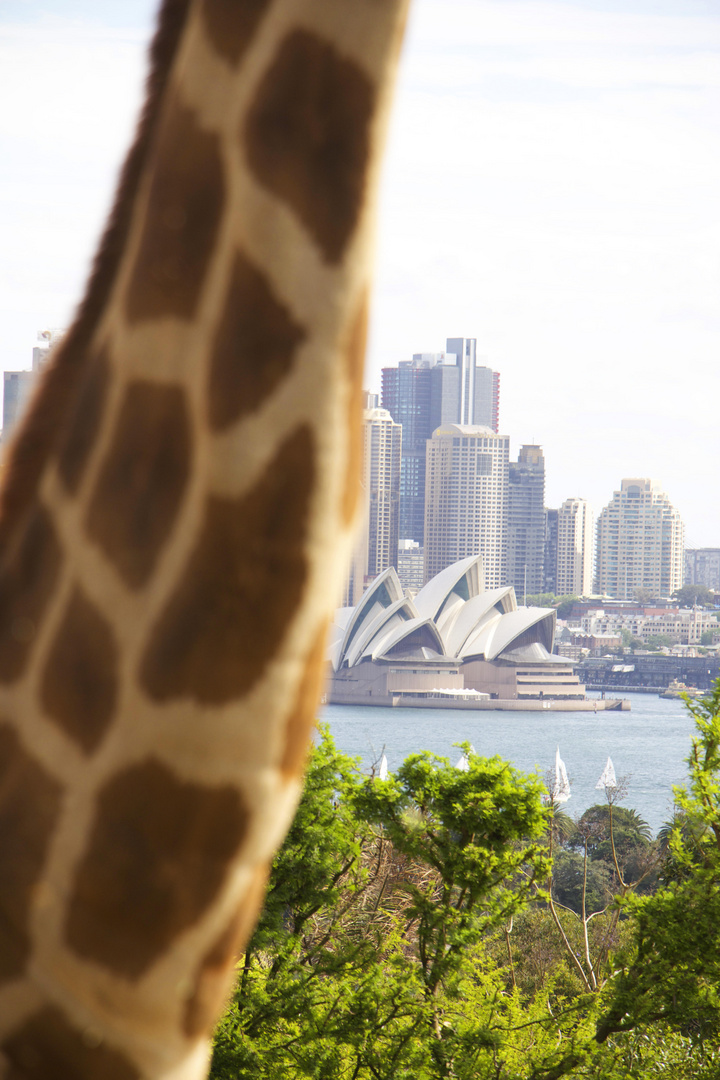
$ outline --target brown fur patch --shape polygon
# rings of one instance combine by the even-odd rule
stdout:
[[[213,429],[222,430],[257,408],[267,398],[286,376],[292,365],[296,349],[306,335],[275,295],[267,279],[241,252],[235,258],[230,285],[213,345],[209,372],[208,399],[210,422]]]
[[[364,72],[337,52],[333,46],[305,30],[295,30],[286,37],[262,82],[241,133],[250,166],[261,183],[290,205],[312,235],[328,263],[339,262],[357,223],[365,192],[365,174],[369,153],[369,126],[374,106],[374,89]]]
[[[367,293],[365,293],[351,330],[345,357],[349,390],[347,423],[348,441],[348,462],[342,504],[342,515],[345,525],[349,525],[354,516],[360,489],[360,476],[362,456],[362,387],[367,335],[368,313],[369,306]]]
[[[203,959],[197,974],[193,995],[187,1001],[183,1023],[184,1033],[190,1038],[195,1038],[210,1030],[224,1004],[231,986],[231,979],[237,957],[254,926],[264,895],[268,872],[268,867],[264,865],[256,868],[240,908],[224,932]]]
[[[81,383],[73,411],[66,430],[65,440],[61,447],[58,465],[59,474],[68,493],[74,494],[81,480],[84,469],[96,440],[107,395],[110,374],[107,354],[104,350],[89,362],[87,371]]]
[[[2,1048],[12,1067],[8,1080],[140,1080],[140,1074],[136,1067],[120,1052],[105,1045],[90,1031],[81,1031],[74,1027],[59,1009],[48,1005],[29,1019],[3,1043]]]
[[[304,550],[310,502],[315,478],[314,448],[311,430],[303,425],[287,438],[253,489],[237,500],[208,497],[203,528],[178,587],[156,625],[140,669],[141,686],[158,702],[184,696],[218,706],[243,696],[262,678],[265,668],[275,654],[301,598],[307,574]]]
[[[157,32],[150,51],[150,72],[147,88],[147,98],[135,141],[123,167],[115,203],[96,257],[86,292],[75,322],[57,350],[13,443],[0,495],[0,549],[6,548],[11,534],[18,526],[35,497],[39,481],[46,464],[62,437],[64,420],[72,414],[73,402],[87,363],[89,345],[114,284],[119,263],[124,251],[136,195],[156,126],[159,110],[176,50],[184,28],[190,0],[165,0],[161,9]]]
[[[56,825],[61,795],[60,786],[23,749],[16,734],[7,724],[0,726],[0,982],[21,975],[30,951],[29,926],[30,908],[34,891],[40,880],[52,832]]]
[[[191,449],[190,422],[183,389],[140,381],[129,385],[117,419],[110,448],[103,464],[89,505],[86,524],[89,535],[102,548],[130,588],[138,588],[146,583],[170,534],[189,478]]]
[[[77,587],[68,604],[51,649],[42,679],[41,698],[44,711],[88,754],[92,753],[102,740],[114,715],[117,692],[117,649],[111,626]]]
[[[215,50],[231,65],[235,65],[240,61],[251,41],[260,20],[270,5],[271,0],[204,0],[200,9],[207,34]]]
[[[50,516],[42,506],[36,506],[20,536],[9,548],[0,566],[0,682],[10,682],[21,676],[25,668],[33,640],[55,586],[61,563],[61,551]]]
[[[294,705],[288,717],[285,732],[285,747],[280,766],[282,774],[286,777],[294,776],[301,772],[305,763],[311,731],[316,719],[316,712],[324,674],[324,664],[327,623],[325,622],[315,638],[308,654]]]
[[[66,942],[80,955],[132,980],[142,976],[181,933],[196,923],[223,885],[228,866],[246,837],[249,815],[239,791],[228,785],[213,788],[179,780],[164,764],[151,760],[128,768],[109,781],[98,796],[96,815],[89,842],[76,874],[66,922]]]
[[[153,173],[142,236],[126,297],[126,311],[130,323],[167,316],[190,319],[194,316],[210,258],[214,249],[225,198],[225,184],[218,137],[200,128],[192,111],[176,100],[163,120],[155,149]]]

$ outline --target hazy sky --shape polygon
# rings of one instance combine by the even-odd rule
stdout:
[[[513,457],[523,442],[541,442],[547,461],[547,506],[574,495],[588,497],[598,513],[625,475],[657,477],[686,521],[688,546],[720,546],[720,130],[720,4],[698,0],[414,0],[386,162],[367,386],[379,390],[381,369],[420,351],[440,351],[447,336],[477,336],[479,353],[501,373],[501,432],[511,435]],[[37,329],[67,325],[86,272],[140,100],[146,43],[156,5],[146,0],[0,0],[0,370],[28,367]]]

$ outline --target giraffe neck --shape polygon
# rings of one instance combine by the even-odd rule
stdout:
[[[162,14],[148,106],[84,303],[13,450],[0,520],[0,823],[8,823],[0,842],[0,1047],[18,1077],[196,1078],[206,1069],[208,1030],[223,999],[236,950],[252,926],[269,862],[293,811],[322,668],[325,625],[335,597],[354,519],[370,235],[379,152],[402,22],[404,0],[171,0]]]

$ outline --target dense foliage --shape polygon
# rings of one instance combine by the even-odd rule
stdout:
[[[720,689],[709,702],[689,704],[697,720],[689,793],[678,793],[679,813],[655,841],[639,815],[617,805],[617,790],[574,822],[554,806],[537,778],[524,776],[499,759],[483,760],[464,747],[466,771],[428,753],[413,755],[387,781],[362,777],[351,760],[336,751],[326,731],[314,752],[297,818],[274,864],[263,917],[239,966],[236,992],[217,1031],[211,1075],[217,1080],[314,1078],[331,1080],[441,1080],[551,1080],[564,1076],[625,1080],[720,1077]]]

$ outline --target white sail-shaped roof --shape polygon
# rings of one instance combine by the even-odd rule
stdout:
[[[499,621],[507,612],[516,610],[517,605],[513,586],[507,586],[498,589],[490,590],[468,600],[455,615],[451,622],[443,627],[443,635],[450,655],[459,656],[468,639],[493,622]]]
[[[419,660],[441,657],[445,655],[444,643],[435,623],[430,619],[423,619],[419,617],[398,627],[388,640],[384,642],[382,653],[374,653],[370,656],[370,649],[366,650],[363,659],[377,659],[381,656],[386,659],[390,659],[394,657],[398,659],[412,655]]]
[[[438,622],[444,608],[453,598],[453,593],[458,600],[468,600],[482,592],[484,584],[484,575],[481,555],[475,555],[459,561],[441,571],[418,592],[415,598],[415,605],[420,615]]]
[[[539,632],[538,637],[541,643],[549,635],[546,627],[538,626],[547,620],[554,626],[555,616],[554,610],[534,608],[520,608],[509,613],[498,622],[493,635],[491,646],[485,653],[485,658],[489,660],[494,659],[506,650],[511,648],[514,643],[531,628],[536,626]]]
[[[482,558],[478,555],[460,561],[442,571],[417,594],[414,601],[404,596],[396,571],[390,568],[377,577],[354,609],[340,609],[329,637],[329,656],[336,671],[344,666],[353,667],[365,661],[405,661],[443,658],[447,660],[498,659],[514,663],[546,662],[557,658],[551,655],[556,617],[554,609],[518,607],[513,586],[482,591]]]
[[[351,668],[363,657],[381,655],[384,650],[385,643],[410,622],[417,620],[417,612],[410,598],[404,597],[383,611],[382,615],[370,620],[368,625],[356,635],[347,650],[344,658]]]
[[[336,670],[341,666],[354,639],[362,629],[366,629],[370,622],[382,618],[386,609],[404,598],[404,593],[395,569],[391,566],[378,576],[368,588],[348,620],[338,653],[337,662],[334,666]]]

